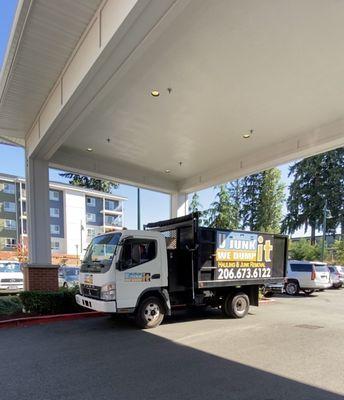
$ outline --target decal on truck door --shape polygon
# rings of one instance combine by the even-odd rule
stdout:
[[[273,236],[268,234],[260,234],[240,232],[224,231],[217,231],[217,244],[216,257],[217,275],[216,279],[221,280],[234,280],[253,279],[268,278],[272,276],[273,242]]]
[[[140,273],[132,272],[126,272],[124,275],[124,281],[127,282],[150,282],[151,280],[151,274],[149,273],[144,272]]]

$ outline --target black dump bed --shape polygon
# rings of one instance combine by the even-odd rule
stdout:
[[[286,270],[288,237],[282,235],[234,230],[226,230],[211,228],[199,227],[199,213],[192,213],[187,216],[148,224],[144,229],[151,230],[159,230],[166,238],[169,273],[169,286],[172,291],[180,291],[191,287],[194,280],[194,287],[199,289],[223,286],[244,285],[260,285],[283,280]]]

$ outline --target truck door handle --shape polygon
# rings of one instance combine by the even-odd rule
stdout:
[[[160,278],[160,274],[153,274],[151,278],[152,279],[159,279]]]

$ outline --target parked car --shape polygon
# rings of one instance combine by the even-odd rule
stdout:
[[[61,266],[59,269],[59,286],[62,287],[69,288],[79,284],[79,275],[80,269],[77,267],[65,266]]]
[[[10,261],[0,260],[0,290],[16,290],[23,289],[23,273],[21,269],[21,263],[14,261]]]
[[[331,287],[330,278],[330,271],[325,263],[304,261],[290,260],[287,266],[287,280],[285,286],[285,290],[288,295],[297,295],[301,291],[308,295],[312,293],[316,290],[323,290]]]
[[[341,273],[341,267],[335,266],[329,266],[330,274],[330,281],[333,288],[338,289],[343,286],[344,278],[344,274]]]

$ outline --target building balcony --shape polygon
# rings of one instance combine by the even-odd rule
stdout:
[[[123,214],[123,210],[122,209],[118,210],[112,210],[104,209],[99,212],[103,213],[105,216],[105,214],[112,215],[121,215]]]

